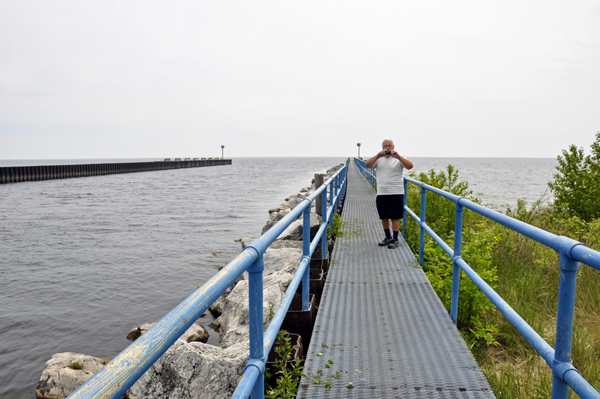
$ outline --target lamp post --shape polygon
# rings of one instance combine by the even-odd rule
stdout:
[[[224,150],[225,146],[223,145],[221,145],[222,151],[222,158],[220,159],[224,159]]]
[[[358,159],[360,159],[360,149],[361,143],[357,143],[358,151]]]

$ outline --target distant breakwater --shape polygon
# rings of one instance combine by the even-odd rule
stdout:
[[[187,168],[226,165],[232,165],[232,159],[212,159],[178,160],[172,161],[168,159],[164,161],[146,162],[112,163],[90,164],[57,165],[18,166],[10,167],[0,167],[0,184],[58,179],[130,173]]]

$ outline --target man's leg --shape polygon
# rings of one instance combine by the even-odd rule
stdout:
[[[392,236],[390,230],[390,224],[387,213],[388,213],[387,209],[386,200],[385,196],[376,196],[376,205],[379,217],[381,221],[385,234],[386,238],[377,245],[382,246],[387,246],[392,240]]]
[[[383,241],[379,243],[379,246],[387,246],[392,240],[392,235],[390,231],[390,226],[389,219],[381,219],[382,224],[386,237]]]
[[[400,220],[399,219],[395,219],[391,221],[393,222],[392,223],[393,239],[397,240],[399,235],[400,224]]]
[[[399,232],[400,220],[398,219],[394,219],[392,220],[393,240],[388,244],[388,248],[393,249],[399,247],[399,240],[398,242]]]

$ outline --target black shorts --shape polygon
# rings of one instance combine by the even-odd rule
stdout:
[[[376,198],[376,204],[378,213],[380,219],[390,219],[395,220],[403,218],[404,196],[403,194],[397,194],[395,195],[378,195]]]

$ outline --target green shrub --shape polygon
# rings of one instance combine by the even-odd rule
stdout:
[[[495,227],[484,218],[472,212],[464,211],[463,222],[462,257],[493,289],[497,286],[498,276],[496,267],[492,264],[492,253],[500,237]],[[487,298],[462,271],[459,295],[458,326],[471,347],[478,345],[498,345],[494,335],[498,330],[487,315],[493,311],[493,306]],[[434,289],[449,312],[452,286],[453,261],[427,233],[425,237],[423,268]],[[426,222],[435,233],[452,248],[454,244],[455,214],[455,203],[434,193],[428,192],[426,204]],[[411,174],[411,177],[427,184],[478,203],[478,199],[473,197],[467,182],[459,181],[458,170],[449,164],[445,171],[437,172],[431,169],[428,173]],[[415,254],[419,254],[419,225],[412,220],[407,225],[407,242]],[[420,207],[420,187],[409,183],[407,201],[411,210],[419,215]]]
[[[330,238],[335,239],[335,238],[343,235],[343,225],[342,220],[340,215],[334,212],[333,216],[332,225],[327,227],[327,238]]]
[[[562,150],[562,156],[556,157],[559,164],[556,168],[558,173],[554,174],[554,181],[548,184],[555,198],[554,206],[560,211],[565,211],[586,221],[590,221],[600,217],[600,181],[600,131],[596,135],[596,140],[591,146],[591,155],[584,156],[583,148],[578,148],[574,145],[570,146],[568,150]]]
[[[275,344],[275,351],[278,355],[275,364],[275,374],[278,375],[275,386],[272,387],[267,384],[265,386],[265,398],[268,399],[282,398],[287,399],[292,399],[296,398],[299,382],[301,377],[306,376],[302,373],[303,367],[301,364],[302,360],[298,357],[295,362],[288,364],[292,357],[293,349],[287,331],[280,329]],[[265,369],[265,381],[271,377],[273,371]]]
[[[464,210],[462,257],[520,316],[553,347],[555,339],[559,278],[559,257],[556,252],[518,233],[488,220],[473,212]],[[461,272],[458,325],[498,398],[549,397],[552,383],[552,371],[531,346],[465,275]],[[572,191],[591,186],[594,178],[600,186],[597,166],[600,153],[600,134],[593,148],[594,155],[586,158],[573,146],[566,160],[556,169],[566,172],[552,184],[566,193],[554,206],[542,207],[535,202],[529,210],[524,200],[519,200],[516,207],[507,207],[507,215],[558,235],[563,235],[582,242],[593,249],[600,250],[600,220],[588,195]],[[600,331],[597,327],[600,322],[600,271],[583,265],[578,275],[572,354],[573,364],[594,387],[600,387]],[[426,233],[424,250],[423,269],[445,307],[449,310],[452,284],[452,260]],[[426,222],[451,248],[454,244],[454,203],[435,194],[427,193]],[[431,171],[411,177],[476,202],[466,182],[458,182],[458,172],[451,165],[444,171]],[[419,250],[419,226],[409,216],[406,230],[408,244],[416,255]],[[409,183],[407,200],[410,208],[418,215],[420,208],[420,188]],[[581,180],[573,183],[563,179]]]
[[[507,228],[499,227],[500,239],[492,254],[492,262],[498,271],[497,292],[517,313],[553,347],[555,343],[556,321],[560,272],[559,265],[559,255],[551,249]],[[496,336],[501,346],[484,350],[480,349],[473,351],[498,398],[530,397],[535,398],[550,397],[552,373],[533,348],[499,312],[490,312],[489,316],[498,330]],[[600,272],[583,264],[578,273],[573,336],[572,357],[573,364],[594,387],[600,387],[600,331],[597,326],[600,321],[600,296],[597,291],[600,286]],[[519,201],[517,207],[506,212],[511,216],[557,235],[562,235],[581,241],[593,249],[600,250],[600,219],[587,222],[565,210],[549,206],[541,209],[535,204],[528,210],[524,201]],[[571,391],[570,397],[575,397]]]

